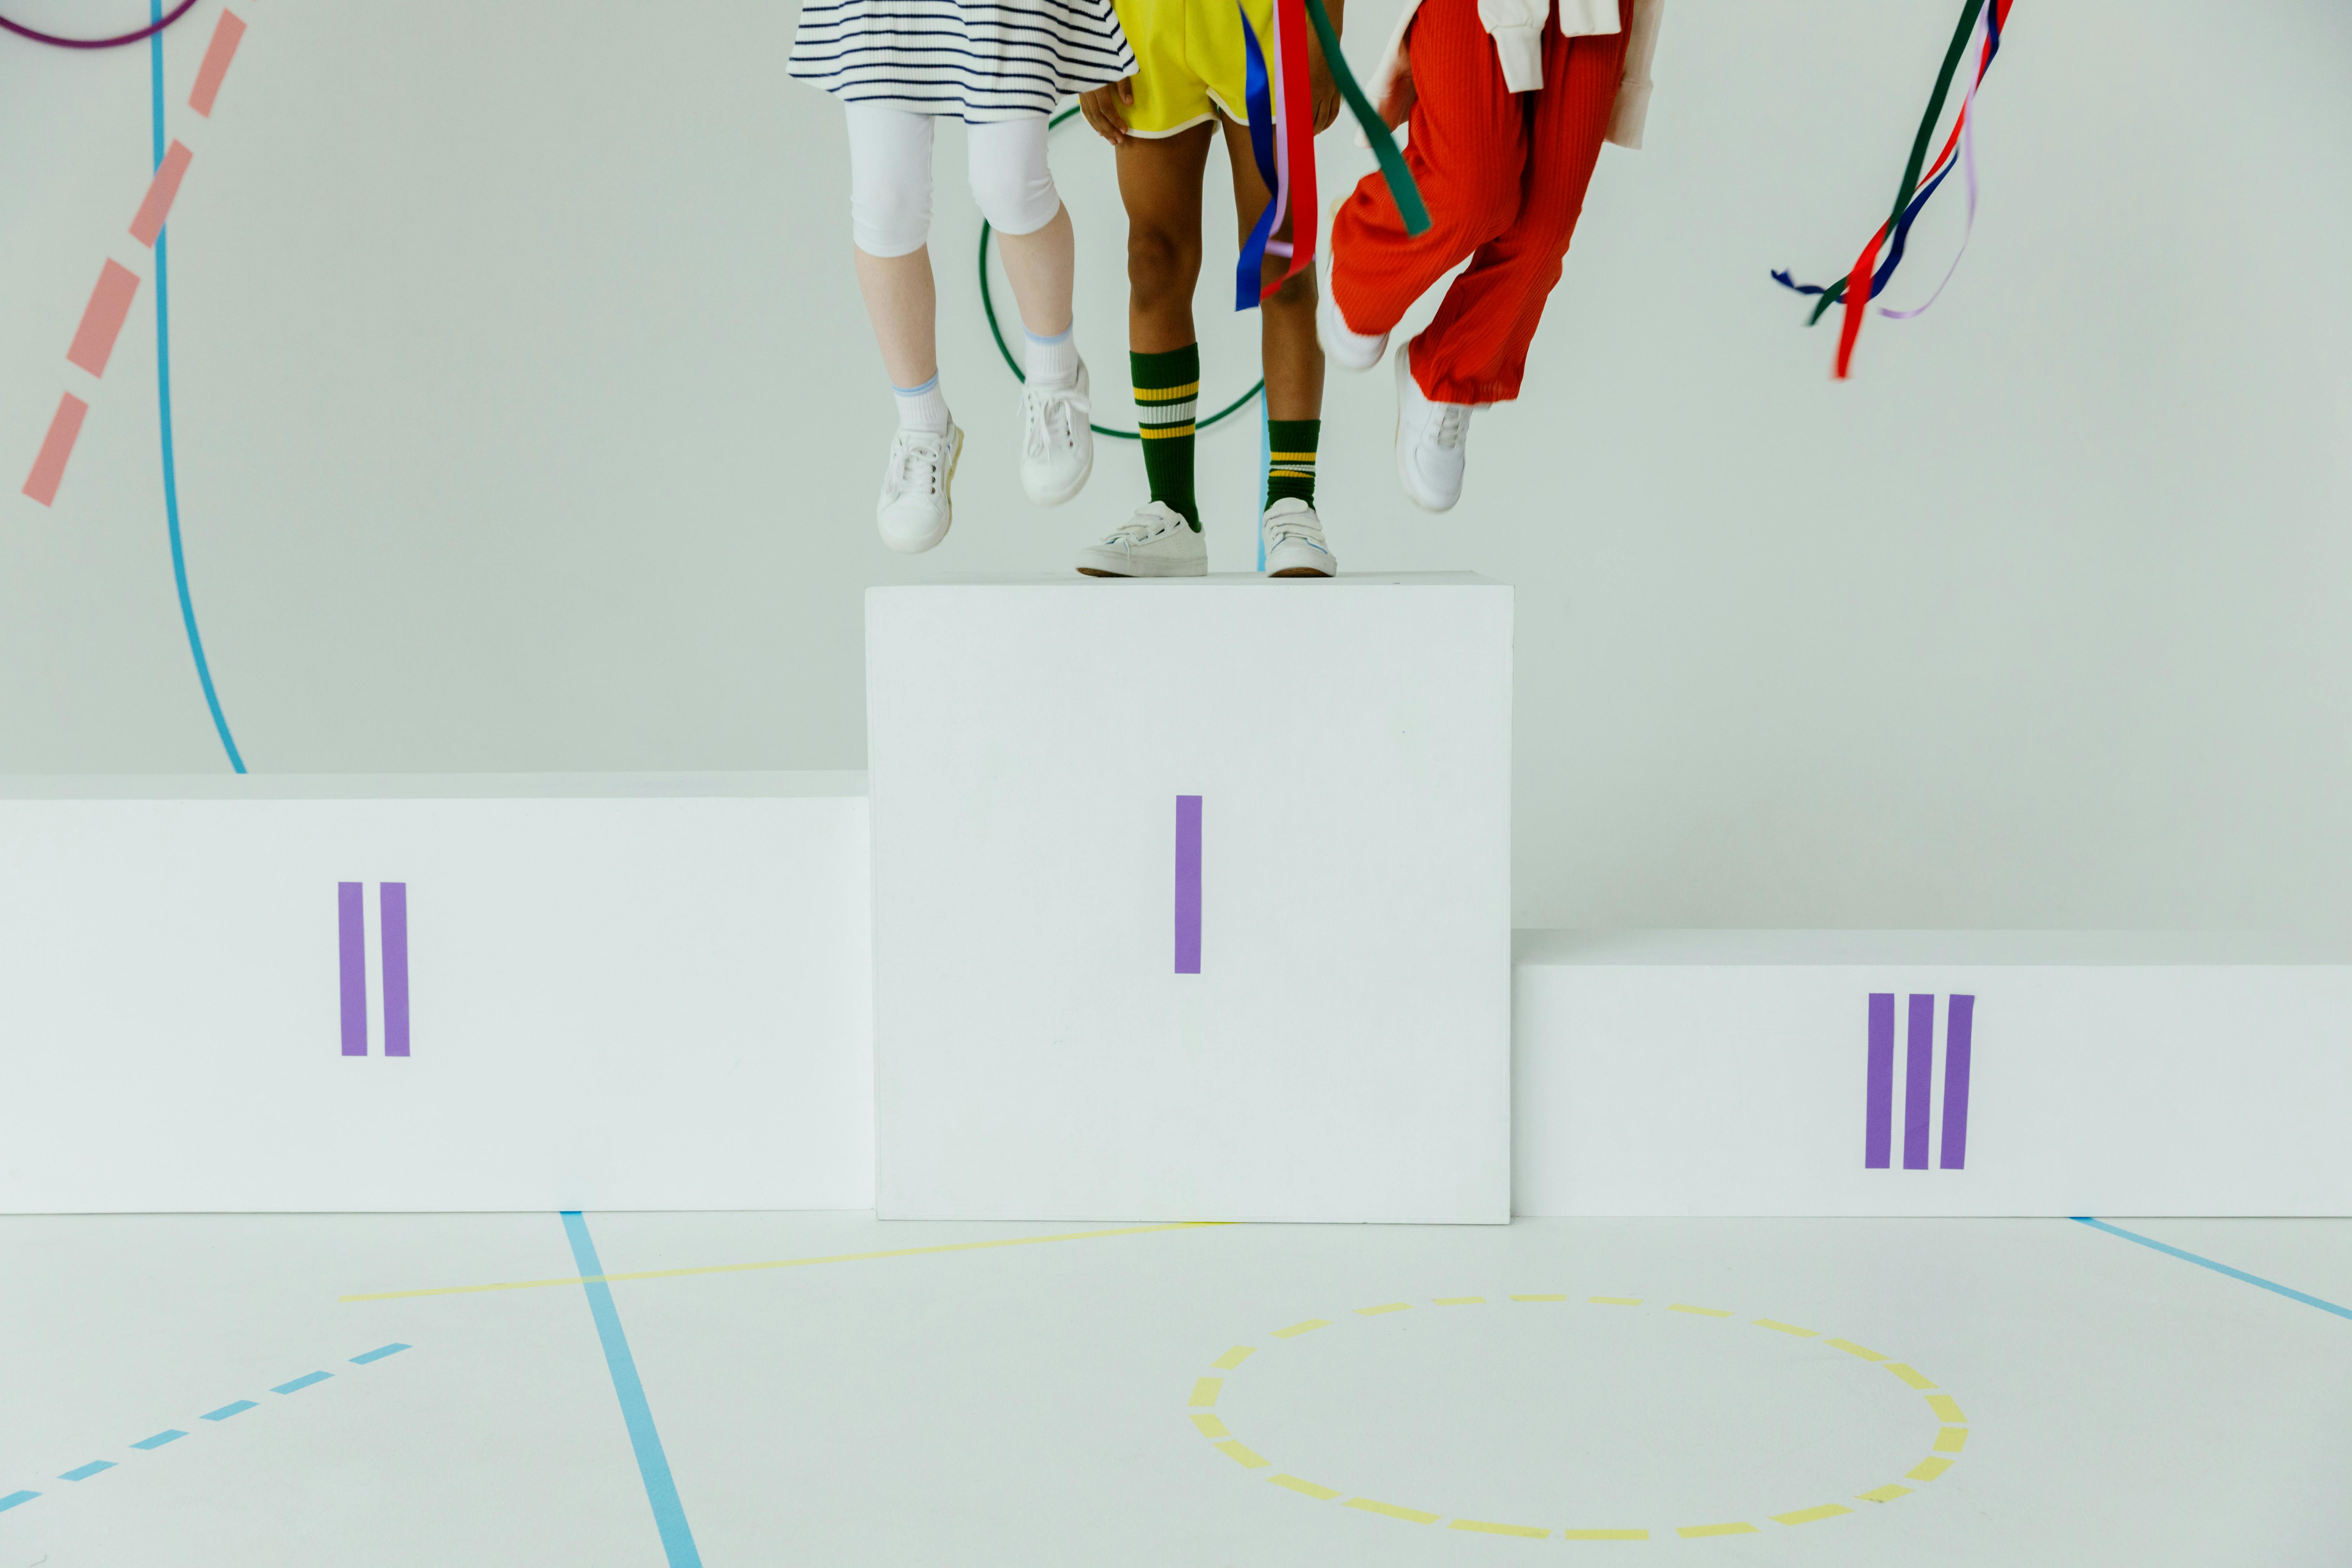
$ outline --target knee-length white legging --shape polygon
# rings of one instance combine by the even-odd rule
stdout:
[[[904,256],[926,245],[931,216],[934,117],[875,104],[847,103],[853,231],[857,248],[879,258]],[[970,184],[984,217],[998,232],[1016,236],[1033,233],[1051,221],[1061,205],[1046,161],[1047,119],[1037,117],[966,125]]]

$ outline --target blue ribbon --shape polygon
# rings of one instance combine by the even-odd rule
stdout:
[[[1245,11],[1237,2],[1245,42],[1245,100],[1251,144],[1255,161],[1270,195],[1261,216],[1242,247],[1236,268],[1236,310],[1256,309],[1264,294],[1264,260],[1276,216],[1280,183],[1275,146],[1275,124],[1270,77],[1264,54]]]
[[[1928,200],[1958,163],[1955,161],[1920,190],[1907,207],[1895,232],[1886,258],[1874,273],[1870,296],[1874,300],[1885,289],[1903,259],[1911,228]],[[1786,288],[1803,295],[1818,295],[1826,291],[1826,287],[1796,283],[1788,269],[1772,271],[1771,278]]]

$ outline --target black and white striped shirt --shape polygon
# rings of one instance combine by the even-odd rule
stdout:
[[[853,102],[874,102],[919,113],[984,122],[1049,114],[1063,99],[1132,74],[1138,67],[1109,0],[809,0],[802,11],[790,60],[789,72]]]

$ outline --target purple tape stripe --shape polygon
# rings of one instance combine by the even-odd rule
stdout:
[[[1965,1169],[1971,1058],[1974,995],[1956,994],[1948,998],[1945,1082],[1940,1158],[1942,1169]]]
[[[387,1057],[410,1056],[407,888],[404,881],[381,883],[380,902],[385,1051]]]
[[[1934,994],[1911,994],[1909,998],[1905,1104],[1904,1169],[1928,1169],[1928,1135],[1933,1057]]]
[[[1174,973],[1181,974],[1199,974],[1202,967],[1202,795],[1178,795],[1176,799],[1175,890],[1174,906]]]
[[[1865,1169],[1885,1169],[1890,1166],[1895,1002],[1893,994],[1870,994],[1869,1017],[1865,1123]]]
[[[338,883],[341,1055],[349,1057],[367,1055],[366,992],[364,963],[364,920],[362,882],[347,881]]]

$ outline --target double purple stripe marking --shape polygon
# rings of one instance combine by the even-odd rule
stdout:
[[[384,881],[379,889],[385,1055],[404,1058],[411,1055],[406,883]],[[341,1052],[345,1057],[365,1057],[368,1053],[363,883],[346,881],[338,883],[339,942],[338,945],[341,994]]]
[[[1200,974],[1202,960],[1202,795],[1180,795],[1176,797],[1175,891],[1174,900],[1174,973],[1181,974]]]
[[[1865,1169],[1891,1168],[1895,1020],[1894,993],[1870,994],[1865,1089]],[[1934,994],[1910,994],[1906,1051],[1903,1169],[1927,1170],[1934,1043]],[[1956,994],[1949,998],[1947,1029],[1946,1074],[1939,1164],[1943,1169],[1965,1169],[1972,1047],[1974,995]]]

